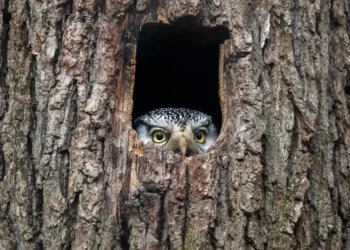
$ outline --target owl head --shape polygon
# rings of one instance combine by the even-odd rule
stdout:
[[[180,154],[184,157],[206,152],[210,146],[214,143],[218,136],[218,128],[214,123],[212,117],[199,111],[181,108],[159,108],[151,111],[135,119],[133,123],[133,128],[136,130],[138,139],[145,143],[152,142],[157,146],[162,147]]]

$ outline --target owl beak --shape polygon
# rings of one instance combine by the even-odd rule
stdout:
[[[180,153],[184,159],[185,156],[186,157],[191,156],[196,154],[196,149],[194,141],[190,138],[188,138],[184,136],[180,136],[176,138],[170,140],[168,144],[168,149],[173,151],[176,153]]]
[[[187,152],[187,141],[185,137],[180,137],[179,142],[179,146],[181,154],[183,158],[186,156]]]

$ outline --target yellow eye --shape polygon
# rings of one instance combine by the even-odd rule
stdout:
[[[155,143],[159,143],[164,142],[167,138],[167,137],[166,133],[160,130],[157,130],[153,132],[152,137],[152,138]]]
[[[204,143],[206,137],[206,133],[203,131],[197,131],[196,133],[195,131],[194,138],[195,140],[200,143]]]

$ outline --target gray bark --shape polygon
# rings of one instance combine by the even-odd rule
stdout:
[[[350,150],[349,119],[350,97],[350,0],[312,1],[245,1],[241,0],[187,1],[128,0],[120,1],[72,1],[0,0],[0,185],[0,249],[260,249],[350,249],[350,175],[349,170]],[[183,160],[180,156],[138,142],[131,126],[132,100],[135,76],[137,35],[144,23],[151,22],[169,23],[185,15],[194,15],[204,27],[224,26],[228,28],[231,38],[224,43],[222,82],[220,92],[224,120],[220,136],[210,152]]]

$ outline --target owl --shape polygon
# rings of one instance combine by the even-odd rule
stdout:
[[[162,147],[180,154],[184,157],[206,152],[210,146],[214,143],[218,136],[218,128],[214,123],[212,117],[199,111],[181,108],[159,108],[151,111],[135,119],[133,123],[133,128],[136,130],[138,139],[145,143],[152,142],[157,146]]]

